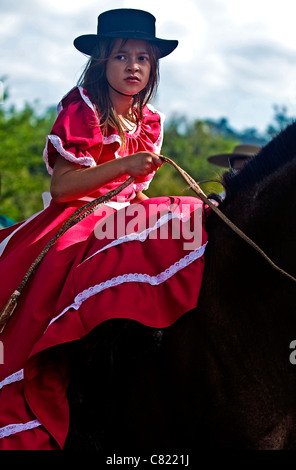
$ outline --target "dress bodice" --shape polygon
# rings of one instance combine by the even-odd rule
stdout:
[[[126,143],[124,149],[117,130],[109,126],[103,136],[98,114],[94,105],[90,100],[85,90],[80,87],[75,87],[60,101],[58,108],[58,116],[47,139],[43,155],[49,174],[52,174],[57,155],[60,155],[69,161],[84,166],[95,166],[117,158],[123,158],[141,151],[148,151],[156,153],[160,153],[163,137],[163,116],[150,105],[145,106],[143,112],[143,119],[138,121],[137,129],[132,133],[125,133]],[[136,192],[147,189],[155,173],[151,173],[142,179],[137,179],[114,199],[119,202],[125,202],[133,199]],[[88,196],[97,197],[115,188],[127,179],[128,175],[119,178],[100,188]]]

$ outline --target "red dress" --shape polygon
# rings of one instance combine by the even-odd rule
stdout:
[[[0,449],[32,450],[62,449],[68,432],[69,414],[66,395],[68,378],[66,365],[50,347],[81,338],[103,321],[112,318],[129,318],[153,327],[167,327],[197,304],[204,264],[204,253],[207,237],[203,227],[202,204],[198,199],[189,197],[165,197],[148,199],[139,204],[130,204],[138,190],[146,189],[154,174],[142,180],[137,180],[123,191],[109,204],[102,207],[67,231],[48,252],[22,293],[16,309],[0,338]],[[120,137],[114,129],[107,129],[107,136],[102,136],[93,105],[82,88],[75,87],[59,104],[59,114],[46,143],[44,159],[50,174],[58,154],[70,161],[87,166],[92,166],[144,150],[160,153],[162,138],[162,116],[151,107],[145,107],[143,120],[133,134],[126,134],[127,149],[124,155],[120,149]],[[1,310],[14,290],[18,287],[25,273],[46,244],[75,210],[86,203],[85,198],[57,205],[52,200],[47,208],[25,221],[0,231],[0,306]],[[101,188],[88,198],[94,198],[118,186],[127,177],[123,177]]]

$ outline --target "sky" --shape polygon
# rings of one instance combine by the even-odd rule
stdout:
[[[263,132],[272,121],[274,114],[274,106],[285,106],[289,116],[296,116],[296,65],[295,0],[148,0],[12,0],[0,0],[0,80],[9,88],[10,102],[21,108],[25,102],[36,103],[39,110],[55,105],[76,83],[88,58],[74,48],[73,41],[80,34],[96,34],[98,15],[103,11],[115,8],[137,8],[149,11],[156,17],[156,32],[158,37],[179,40],[179,46],[172,54],[160,61],[161,80],[154,106],[168,117],[186,116],[190,119],[214,119],[227,118],[230,125],[238,131],[253,127]]]

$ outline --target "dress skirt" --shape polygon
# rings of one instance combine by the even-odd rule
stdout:
[[[203,205],[199,199],[191,197],[163,197],[148,199],[138,204],[133,204],[117,211],[106,204],[71,228],[59,238],[46,255],[22,291],[17,307],[0,337],[0,450],[36,450],[63,449],[69,426],[69,411],[67,397],[68,375],[67,364],[55,346],[80,339],[101,323],[112,318],[125,318],[140,322],[148,327],[166,328],[182,315],[197,306],[204,268],[204,253],[207,241],[207,235],[204,229]],[[28,269],[44,247],[76,209],[86,203],[82,200],[64,204],[50,203],[49,207],[25,221],[0,231],[0,305],[1,311],[11,295],[18,287]]]

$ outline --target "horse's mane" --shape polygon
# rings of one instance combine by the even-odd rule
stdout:
[[[262,148],[258,154],[236,174],[229,172],[225,173],[223,177],[223,181],[226,191],[227,199],[231,198],[239,192],[244,191],[258,183],[268,176],[293,159],[296,155],[296,122],[293,122]]]

